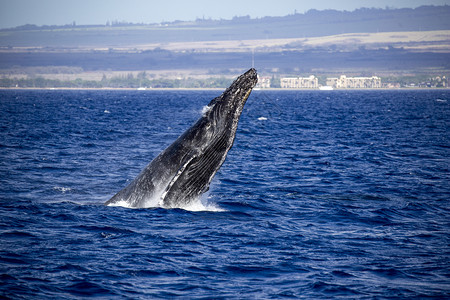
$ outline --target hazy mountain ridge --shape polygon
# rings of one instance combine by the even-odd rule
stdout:
[[[241,17],[236,17],[231,20],[207,20],[199,19],[191,22],[179,21],[156,24],[133,24],[116,22],[106,25],[98,25],[80,26],[76,25],[56,26],[43,26],[27,25],[0,31],[0,47],[119,47],[152,43],[236,40],[242,40],[313,37],[350,33],[363,33],[408,31],[450,30],[450,6],[423,6],[413,9],[385,9],[363,8],[351,12],[332,10],[311,10],[303,14],[294,14],[282,17],[268,17],[253,19],[247,16]]]

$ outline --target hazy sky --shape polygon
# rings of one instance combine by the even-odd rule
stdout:
[[[267,16],[283,16],[296,12],[303,13],[310,9],[316,9],[320,10],[327,9],[352,10],[363,7],[390,8],[417,7],[423,5],[450,5],[450,0],[318,0],[303,1],[299,0],[223,0],[219,1],[207,0],[73,0],[0,0],[0,28],[7,28],[26,24],[47,25],[63,25],[75,22],[80,25],[89,24],[104,24],[108,21],[124,21],[136,23],[155,23],[166,21],[182,20],[184,21],[193,20],[197,18],[230,19],[234,16],[242,16],[249,15],[253,18]]]

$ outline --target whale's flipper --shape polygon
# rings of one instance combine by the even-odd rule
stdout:
[[[209,185],[215,173],[211,172],[211,166],[217,166],[217,171],[225,160],[227,150],[225,137],[218,140],[207,149],[205,151],[203,155],[195,156],[184,169],[177,179],[170,187],[165,195],[163,205],[170,207],[173,203],[186,204],[196,198],[209,189]],[[201,190],[197,188],[200,186],[204,186]],[[179,191],[183,191],[183,193],[179,193]]]

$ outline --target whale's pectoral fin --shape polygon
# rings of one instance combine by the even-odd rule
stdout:
[[[167,207],[176,207],[187,203],[208,190],[210,181],[220,167],[223,162],[225,157],[224,154],[227,150],[223,143],[223,139],[221,137],[217,142],[211,145],[202,153],[195,155],[180,168],[179,171],[168,186],[164,194],[163,205]],[[211,172],[211,168],[215,168],[213,172]]]
[[[183,162],[178,170],[170,181],[165,189],[165,190],[161,196],[160,203],[164,206],[168,207],[169,206],[166,200],[167,196],[167,195],[170,191],[179,178],[190,164],[192,160],[196,159],[197,155],[193,154],[189,155],[188,153],[187,157],[190,157]]]

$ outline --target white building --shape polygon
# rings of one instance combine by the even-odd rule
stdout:
[[[256,86],[256,88],[270,88],[271,80],[271,78],[269,77],[260,77],[258,74],[258,82]]]
[[[359,88],[381,88],[381,80],[378,76],[366,77],[346,77],[346,75],[342,75],[338,78],[327,78],[327,85],[337,89],[342,88],[358,89]]]
[[[280,84],[281,88],[303,89],[310,89],[317,88],[319,87],[318,80],[314,75],[312,75],[308,77],[293,77],[281,78],[280,80]]]

